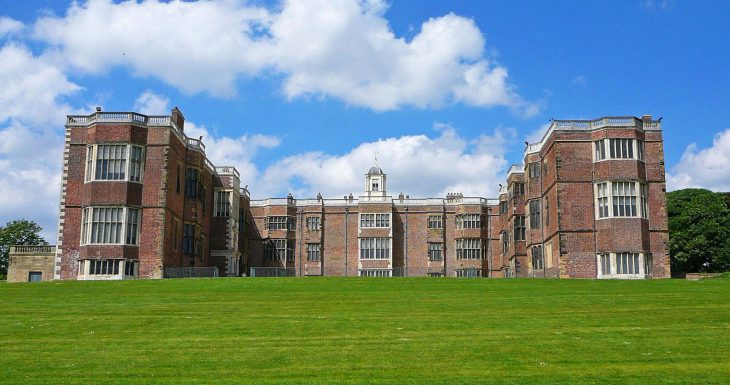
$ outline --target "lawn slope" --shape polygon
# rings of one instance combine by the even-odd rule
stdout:
[[[444,279],[440,278],[263,278],[255,279],[200,279],[100,282],[47,282],[36,284],[0,284],[0,384],[330,384],[335,383],[358,384],[725,384],[730,383],[730,279],[621,281]]]

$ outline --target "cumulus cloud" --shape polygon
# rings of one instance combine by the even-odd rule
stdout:
[[[58,216],[58,207],[63,140],[62,125],[65,115],[76,111],[62,99],[81,90],[80,86],[74,83],[45,56],[36,56],[25,46],[13,42],[0,47],[0,181],[0,222],[4,223],[12,219],[25,218],[34,220],[44,228],[43,235],[49,242],[55,242]]]
[[[23,23],[8,17],[0,16],[0,37],[7,35],[14,34],[20,32],[24,27]]]
[[[285,157],[263,170],[253,185],[252,193],[254,197],[284,196],[289,191],[299,198],[314,197],[319,191],[326,197],[337,197],[350,193],[357,195],[364,190],[364,175],[374,162],[374,154],[378,155],[379,164],[388,175],[388,190],[391,195],[396,195],[400,192],[415,197],[438,197],[450,192],[460,192],[470,196],[496,196],[498,184],[502,182],[507,162],[504,156],[505,143],[515,135],[512,130],[496,131],[494,135],[483,135],[473,139],[463,138],[453,126],[437,125],[439,136],[411,135],[381,139],[376,141],[363,143],[341,156],[319,152],[311,152]]]
[[[66,113],[71,110],[70,106],[62,101],[63,97],[73,94],[82,88],[69,80],[64,72],[50,62],[46,56],[35,56],[23,45],[11,43],[0,48],[0,123],[9,119],[20,120],[27,124],[51,124],[63,121]]]
[[[687,147],[678,163],[672,167],[667,176],[667,183],[670,190],[692,187],[705,188],[716,191],[730,191],[730,128],[718,133],[714,136],[712,147],[699,149],[695,142]]]
[[[281,76],[283,93],[287,98],[312,97],[336,98],[347,104],[383,111],[409,106],[420,108],[439,107],[449,103],[462,103],[475,106],[505,106],[523,115],[537,114],[538,105],[523,100],[509,81],[507,69],[485,56],[485,38],[473,20],[452,14],[430,19],[422,23],[420,30],[410,41],[395,35],[384,16],[387,6],[384,1],[331,0],[285,1],[273,10],[235,1],[209,2],[187,2],[129,1],[116,4],[109,0],[92,0],[85,3],[73,3],[63,17],[49,16],[42,18],[35,24],[34,35],[52,46],[58,59],[83,72],[102,73],[116,66],[127,66],[138,76],[153,76],[188,93],[207,92],[215,96],[230,97],[236,95],[236,82],[243,78],[275,73]]]
[[[63,141],[62,136],[50,129],[32,129],[14,120],[10,125],[0,128],[0,180],[4,181],[0,185],[0,221],[3,226],[9,220],[24,218],[33,220],[43,227],[43,237],[51,243],[55,243],[58,217],[58,204],[60,193],[61,168]]]
[[[164,96],[156,94],[149,90],[147,90],[140,95],[135,101],[132,110],[146,115],[165,115],[169,114],[170,99]]]

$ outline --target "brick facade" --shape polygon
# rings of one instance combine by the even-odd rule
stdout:
[[[648,117],[616,117],[585,121],[554,121],[541,142],[527,146],[523,165],[512,166],[497,200],[451,194],[443,198],[414,199],[403,195],[387,195],[387,175],[377,166],[364,175],[366,189],[356,197],[296,199],[292,196],[250,201],[247,189],[240,189],[240,176],[234,167],[215,167],[207,160],[202,139],[188,138],[184,132],[184,118],[176,107],[170,116],[149,116],[133,113],[102,113],[68,117],[56,270],[56,279],[89,279],[161,278],[177,268],[215,267],[219,275],[447,276],[579,278],[640,278],[669,276],[668,239],[662,138],[659,122]],[[110,181],[103,170],[121,167],[103,151],[125,147],[126,174]],[[598,196],[601,186],[618,190],[607,198],[608,216],[599,217]],[[132,151],[142,151],[141,172],[135,173]],[[96,218],[110,212],[125,214],[125,219]],[[606,146],[606,158],[598,159],[598,145]],[[123,239],[111,237],[103,231],[117,232]],[[608,150],[615,145],[619,156]]]

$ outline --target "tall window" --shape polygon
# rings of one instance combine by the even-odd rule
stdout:
[[[181,181],[181,170],[180,165],[177,165],[176,184],[176,193],[179,194],[180,194]]]
[[[502,247],[502,255],[507,255],[509,250],[509,233],[506,231],[502,231],[500,234],[501,241]]]
[[[499,213],[502,214],[506,214],[508,211],[508,207],[509,203],[506,201],[500,201],[499,206]]]
[[[520,182],[516,182],[511,185],[512,195],[524,195],[524,190],[525,184]]]
[[[140,220],[139,209],[135,208],[121,207],[86,207],[82,213],[82,244],[119,244],[138,245],[139,224]]]
[[[634,182],[612,182],[612,189],[613,211],[613,216],[618,217],[633,217],[637,216],[637,196]]]
[[[429,260],[432,261],[439,261],[443,260],[443,244],[441,243],[428,243],[428,252]]]
[[[648,190],[647,185],[637,182],[601,182],[596,184],[596,212],[597,218],[620,217],[640,217],[647,218],[648,210]]]
[[[611,273],[611,258],[610,254],[601,254],[600,257],[600,262],[601,274],[604,275],[610,275]]]
[[[633,159],[644,160],[644,141],[630,138],[612,138],[610,139],[602,139],[594,142],[595,156],[595,160],[599,161],[607,159]]]
[[[307,244],[307,260],[310,261],[321,261],[321,244],[319,243],[309,243],[311,244]]]
[[[428,220],[428,228],[431,229],[442,229],[443,227],[442,220],[442,216],[440,215],[429,215]]]
[[[374,227],[381,228],[385,228],[390,227],[390,214],[360,214],[360,228],[370,228]]]
[[[144,159],[144,152],[143,147],[129,144],[100,144],[96,145],[88,145],[86,157],[86,172],[85,177],[86,181],[96,180],[97,181],[104,180],[141,182]]]
[[[543,270],[544,267],[543,254],[542,246],[533,246],[531,249],[532,262],[533,270]]]
[[[639,253],[616,253],[616,274],[639,274]]]
[[[529,201],[530,229],[536,229],[541,227],[541,214],[540,199],[534,199]]]
[[[630,159],[634,158],[633,143],[633,139],[628,139],[623,138],[619,139],[609,139],[610,157],[613,159]]]
[[[598,160],[603,160],[606,158],[605,145],[605,141],[603,140],[599,140],[594,142],[595,148],[595,158],[598,162]]]
[[[183,253],[187,255],[193,255],[195,248],[195,225],[186,223],[183,227]]]
[[[390,238],[360,238],[360,259],[390,259]]]
[[[456,255],[457,259],[482,259],[482,240],[478,238],[464,238],[462,239],[456,239]]]
[[[605,183],[598,183],[596,188],[597,194],[597,198],[598,218],[604,218],[609,216],[609,202],[608,183],[604,182]]]
[[[480,214],[462,214],[456,216],[456,229],[478,229],[482,227],[481,216]]]
[[[269,239],[264,246],[264,261],[285,261],[291,262],[295,260],[294,247],[294,241],[285,239]]]
[[[540,162],[536,162],[528,164],[528,173],[530,178],[539,178],[541,174],[541,166]]]
[[[186,176],[186,188],[185,193],[187,198],[193,198],[197,197],[198,193],[198,184],[199,170],[195,168],[189,167],[188,166]]]
[[[311,216],[306,218],[307,226],[307,230],[314,231],[320,230],[320,217],[318,216]]]
[[[232,195],[230,191],[215,191],[215,216],[220,217],[229,217],[231,214],[231,195]]]
[[[526,236],[525,216],[519,215],[514,217],[514,241],[524,241]]]
[[[176,217],[173,221],[172,241],[173,245],[173,250],[178,250],[178,242],[179,244],[178,236],[179,232],[180,222]]]

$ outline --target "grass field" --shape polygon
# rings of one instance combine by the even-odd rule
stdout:
[[[0,384],[295,384],[480,384],[730,384],[730,279],[621,281],[444,279],[440,278],[261,278],[257,279],[202,279],[99,282],[48,282],[36,284],[0,284]]]

